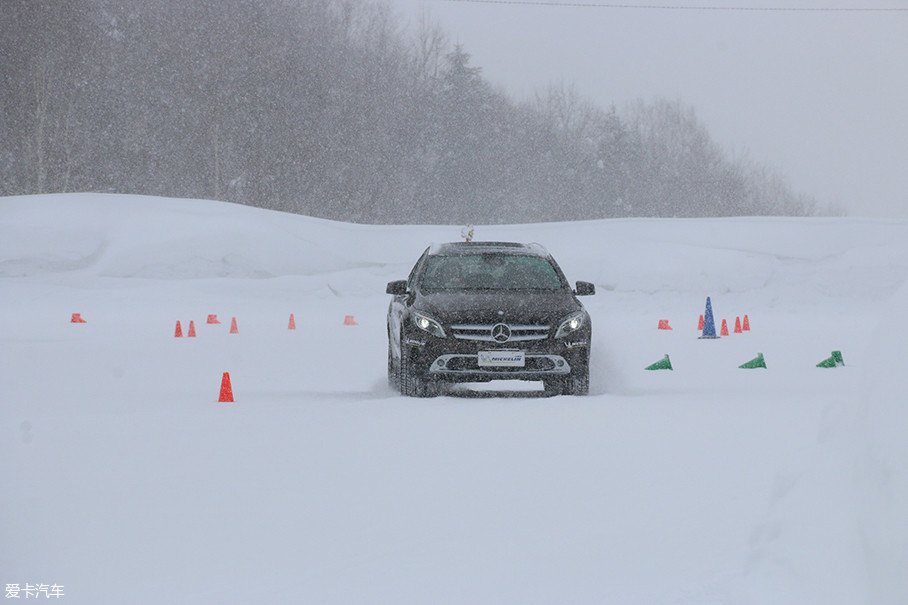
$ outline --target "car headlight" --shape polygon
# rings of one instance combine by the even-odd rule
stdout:
[[[556,331],[555,338],[563,337],[576,331],[583,327],[585,320],[585,312],[579,311],[569,316],[563,320]]]
[[[418,328],[440,338],[446,338],[445,333],[440,324],[430,317],[417,313],[413,313],[413,322]]]

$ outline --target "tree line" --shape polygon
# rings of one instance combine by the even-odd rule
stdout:
[[[0,195],[79,191],[96,191],[221,200],[339,220],[367,223],[503,223],[641,216],[805,215],[816,212],[817,200],[793,191],[782,176],[745,158],[730,158],[712,139],[691,108],[676,100],[641,101],[621,110],[600,108],[579,97],[569,86],[550,85],[528,100],[514,101],[485,80],[465,48],[450,44],[441,28],[426,22],[407,32],[388,5],[367,0],[206,0],[159,2],[135,0],[0,0]]]

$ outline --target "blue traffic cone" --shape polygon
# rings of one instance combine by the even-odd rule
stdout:
[[[704,339],[713,339],[718,338],[716,331],[711,304],[710,297],[707,297],[702,334],[699,338]]]

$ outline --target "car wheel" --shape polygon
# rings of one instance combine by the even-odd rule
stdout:
[[[399,375],[399,381],[400,391],[403,395],[413,397],[426,397],[432,394],[427,380],[422,375],[411,359],[407,351],[402,346],[401,353]]]
[[[567,395],[584,396],[589,394],[589,369],[587,365],[570,374],[564,380],[563,393]]]
[[[588,395],[589,391],[589,352],[586,351],[582,358],[577,362],[569,375],[564,378],[564,394],[580,396]]]
[[[400,364],[399,360],[395,360],[393,355],[390,337],[389,333],[388,346],[388,366],[387,370],[389,387],[395,390],[400,390]]]
[[[558,395],[560,394],[578,396],[584,396],[589,394],[589,359],[587,355],[581,363],[577,363],[570,373],[566,376],[544,380],[545,393],[551,395]]]

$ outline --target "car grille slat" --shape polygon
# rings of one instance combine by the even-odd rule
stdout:
[[[463,324],[452,325],[451,329],[454,337],[463,340],[496,342],[492,335],[492,331],[493,325]],[[511,334],[507,342],[541,340],[547,338],[550,332],[551,327],[546,325],[514,325],[506,324],[510,330]]]

